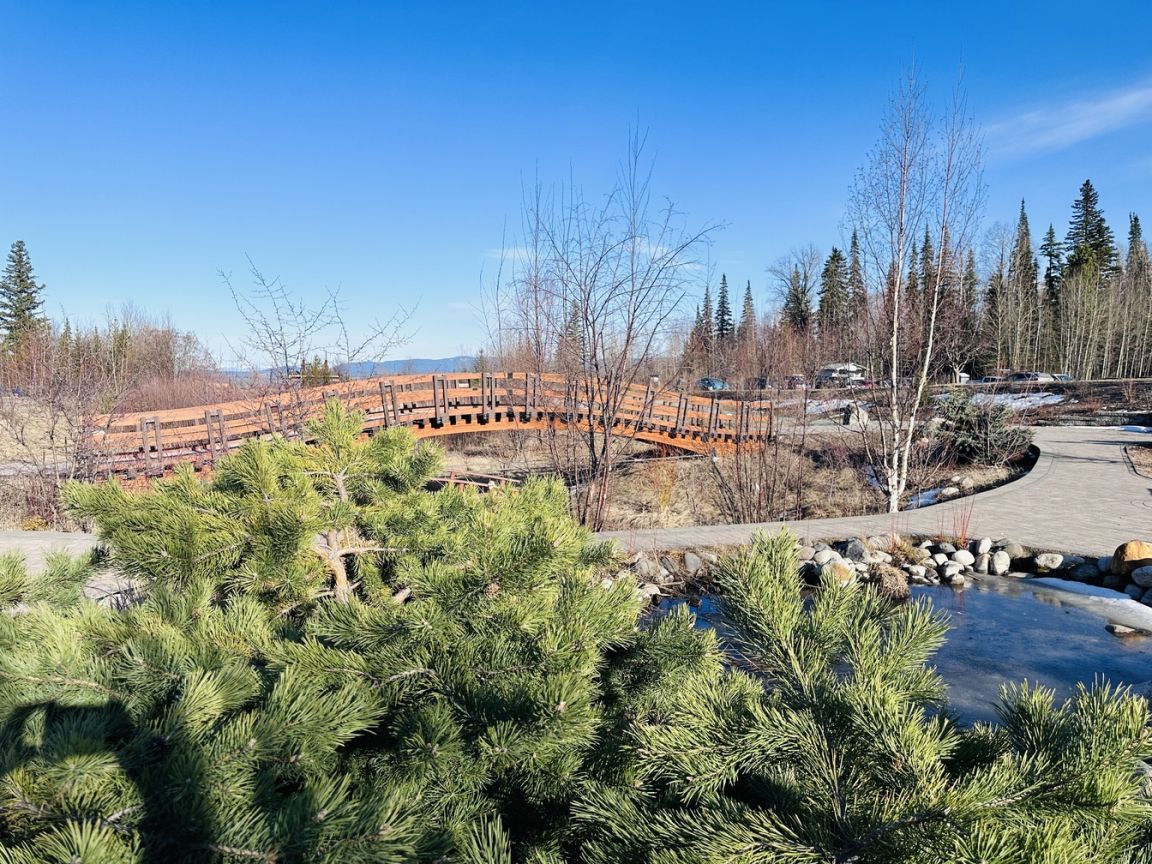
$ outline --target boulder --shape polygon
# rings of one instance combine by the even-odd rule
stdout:
[[[947,554],[942,552],[938,552],[932,556],[932,561],[937,565],[943,565],[949,561]]]
[[[822,566],[831,562],[839,560],[839,555],[829,548],[826,547],[822,549],[817,548],[812,560],[817,566]]]
[[[1087,562],[1084,557],[1075,555],[1064,555],[1061,567],[1063,569],[1073,569]],[[1093,561],[1091,566],[1095,567],[1095,563]]]
[[[926,562],[932,558],[931,553],[927,548],[921,547],[913,547],[910,552],[909,559],[915,563],[921,563]]]
[[[862,540],[855,538],[847,542],[844,546],[842,554],[847,559],[853,561],[865,561],[869,552],[868,548]]]
[[[668,555],[660,556],[660,563],[663,569],[669,574],[677,572],[679,568],[673,560]]]
[[[833,584],[846,585],[855,580],[856,574],[854,568],[841,561],[830,561],[822,566],[820,572],[820,580],[822,584],[829,585]]]
[[[1041,573],[1046,573],[1060,568],[1064,560],[1062,555],[1055,553],[1040,553],[1034,556],[1034,564],[1036,572]]]
[[[992,548],[992,540],[988,537],[983,537],[976,541],[974,541],[973,550],[976,555],[985,555],[990,553]]]
[[[966,584],[966,578],[961,572],[951,577],[948,581],[949,586],[955,589],[963,588]]]
[[[1107,573],[1111,572],[1112,556],[1104,556],[1097,559],[1096,564],[1098,570],[1102,573]]]
[[[949,581],[954,577],[962,572],[963,566],[957,562],[953,561],[948,561],[938,569],[938,573],[944,581]]]
[[[1082,582],[1095,582],[1100,579],[1100,575],[1093,563],[1085,562],[1075,566],[1069,570],[1066,569],[1061,571],[1060,575],[1072,580]],[[1120,584],[1116,586],[1116,591],[1123,586],[1124,580],[1120,577],[1116,577],[1120,580]]]
[[[1128,575],[1132,582],[1139,586],[1146,588],[1152,588],[1152,565],[1137,567]]]
[[[966,492],[971,491],[974,487],[974,480],[970,477],[964,476],[959,480],[959,485],[962,490]]]
[[[1123,590],[1131,599],[1140,601],[1148,589],[1132,584],[1128,584]]]
[[[703,560],[695,553],[690,551],[685,553],[684,558],[684,569],[688,576],[694,576],[700,572],[703,568]]]
[[[1101,579],[1101,587],[1112,590],[1119,591],[1123,591],[1128,582],[1125,577],[1109,573]],[[1086,579],[1081,580],[1078,575],[1084,568],[1091,568],[1093,573],[1091,578],[1096,578],[1100,575],[1093,564],[1085,564],[1073,571],[1073,577],[1079,581],[1089,581]]]
[[[979,574],[986,574],[989,572],[990,560],[990,555],[986,553],[983,553],[976,556],[973,566],[974,571]]]
[[[991,574],[998,575],[1003,575],[1009,572],[1011,565],[1011,557],[1008,551],[1002,549],[996,551],[991,557],[989,566]]]
[[[708,551],[701,551],[699,554],[701,558],[706,564],[711,565],[717,564],[719,560],[719,556],[715,553]]]
[[[647,583],[642,585],[637,589],[641,595],[653,601],[661,595],[661,591],[658,585]]]
[[[808,561],[812,560],[816,553],[815,547],[810,546],[802,546],[798,548],[797,557],[799,561]]]
[[[1152,543],[1136,540],[1132,540],[1118,546],[1113,554],[1111,564],[1112,572],[1122,575],[1127,575],[1140,567],[1152,565]]]
[[[956,547],[952,544],[947,542],[939,542],[935,547],[937,553],[942,553],[946,555],[951,555],[957,551]]]
[[[951,556],[951,560],[965,567],[972,566],[975,562],[975,557],[972,553],[965,549],[957,549]]]
[[[906,565],[906,569],[910,580],[922,584],[928,584],[927,574],[927,570],[924,566],[915,564]]]
[[[907,599],[910,595],[908,580],[901,570],[884,563],[872,564],[869,570],[870,577],[875,583],[877,592],[889,599],[896,601]]]
[[[1018,543],[1011,541],[1005,541],[1001,546],[1001,550],[1008,554],[1010,560],[1014,561],[1018,559],[1029,557],[1030,551],[1025,547]]]
[[[662,568],[658,562],[648,555],[642,553],[634,563],[633,568],[634,571],[641,581],[648,582],[658,582],[662,577]]]
[[[940,496],[946,498],[954,497],[960,494],[960,489],[956,486],[948,486],[940,489]]]

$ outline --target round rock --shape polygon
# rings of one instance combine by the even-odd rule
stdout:
[[[975,562],[976,558],[972,553],[964,549],[957,549],[951,556],[951,560],[965,567],[972,566]]]
[[[1129,578],[1138,586],[1145,588],[1152,588],[1152,565],[1137,568],[1130,572]]]

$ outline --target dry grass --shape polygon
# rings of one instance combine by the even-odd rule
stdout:
[[[1125,448],[1125,450],[1134,470],[1140,475],[1152,479],[1152,445],[1130,445]]]

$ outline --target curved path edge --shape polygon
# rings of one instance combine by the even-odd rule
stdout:
[[[1129,428],[1085,427],[1036,427],[1034,442],[1040,453],[1032,470],[1021,478],[993,489],[912,511],[856,517],[602,532],[600,538],[614,539],[631,551],[701,548],[746,544],[756,532],[789,529],[805,542],[890,533],[1001,538],[1008,537],[1027,546],[1048,551],[1104,556],[1129,539],[1152,538],[1152,481],[1134,472],[1123,450],[1128,444],[1152,444],[1152,435]]]

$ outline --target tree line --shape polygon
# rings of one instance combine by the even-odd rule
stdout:
[[[905,323],[901,338],[909,358],[921,356],[927,341],[932,288],[942,268],[936,312],[933,377],[947,379],[962,371],[974,377],[1023,370],[1063,372],[1079,378],[1152,376],[1152,267],[1138,214],[1129,214],[1123,248],[1105,218],[1094,184],[1086,179],[1071,206],[1071,216],[1062,240],[1051,223],[1037,247],[1023,200],[1013,229],[997,223],[978,241],[970,234],[966,243],[939,251],[929,228],[908,243],[901,283],[900,314]],[[846,251],[836,246],[822,259],[811,245],[794,251],[767,269],[777,289],[768,309],[758,313],[749,279],[738,327],[731,326],[726,273],[722,276],[715,310],[709,285],[683,342],[683,365],[694,374],[730,376],[735,387],[762,376],[778,380],[789,374],[809,375],[822,363],[854,360],[868,364],[876,377],[911,374],[910,365],[893,370],[882,350],[884,322],[891,319],[896,281],[891,261],[886,270],[869,277],[857,230],[853,228]]]

